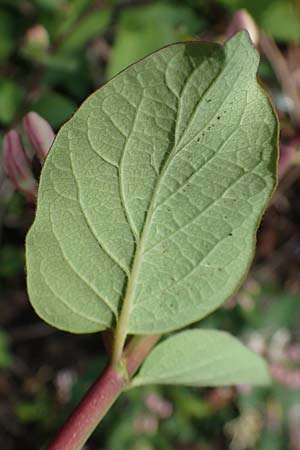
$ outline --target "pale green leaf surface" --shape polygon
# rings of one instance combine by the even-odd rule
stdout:
[[[133,386],[149,384],[178,384],[194,386],[215,386],[241,384],[266,385],[270,382],[270,376],[264,360],[258,355],[251,351],[230,334],[214,330],[188,330],[176,334],[168,338],[153,349],[143,364],[138,374],[132,382]]]
[[[59,132],[42,171],[36,218],[27,238],[27,256],[28,288],[31,301],[39,315],[54,326],[74,332],[92,332],[114,326],[122,308],[126,304],[126,332],[139,334],[161,332],[177,329],[200,319],[218,307],[236,288],[245,274],[252,257],[257,225],[274,185],[276,159],[277,121],[268,99],[256,82],[258,56],[245,33],[239,33],[224,46],[198,42],[177,44],[164,48],[127,69],[87,99],[70,121]]]

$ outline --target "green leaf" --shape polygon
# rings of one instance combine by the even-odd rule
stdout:
[[[56,19],[55,39],[59,38],[62,39],[69,33],[72,28],[75,29],[78,22],[87,12],[88,8],[93,7],[92,2],[94,0],[73,0],[71,4],[69,2],[68,8],[60,9],[59,12],[60,14],[59,23]]]
[[[24,92],[22,88],[12,80],[5,78],[0,78],[0,120],[3,124],[8,125],[13,121],[18,111],[20,110],[22,101],[24,96]]]
[[[3,62],[9,58],[14,49],[15,45],[13,31],[14,27],[14,23],[11,15],[4,10],[0,10],[0,62]]]
[[[174,330],[199,320],[222,304],[235,290],[245,275],[253,255],[256,229],[275,182],[277,122],[269,100],[256,82],[258,55],[244,31],[237,35],[223,47],[215,44],[196,42],[169,46],[130,67],[90,97],[58,134],[42,170],[36,218],[27,238],[27,281],[31,302],[39,315],[54,326],[73,332],[91,332],[122,325],[122,333],[145,334]]]
[[[283,41],[290,42],[300,42],[300,19],[299,8],[293,3],[288,2],[285,0],[283,1],[272,2],[267,10],[266,10],[262,19],[262,26],[266,32],[272,36],[276,39]]]
[[[65,53],[75,52],[85,46],[89,40],[94,37],[101,34],[107,26],[109,22],[111,14],[110,10],[101,10],[92,13],[83,19],[77,26],[71,34],[65,39],[60,48],[59,51],[60,54]]]
[[[184,6],[172,5],[167,2],[165,3],[158,2],[153,4],[129,10],[125,10],[121,16],[118,25],[118,31],[116,41],[111,51],[110,59],[107,68],[107,75],[109,79],[128,66],[149,53],[165,45],[178,41],[191,39],[191,34],[198,33],[203,29],[203,20],[195,16],[191,9]],[[154,27],[155,22],[163,24],[161,27]]]
[[[0,329],[0,369],[3,369],[11,366],[13,361],[13,359],[12,355],[10,351],[9,340],[8,336],[4,330]]]
[[[223,4],[233,12],[239,9],[247,9],[261,28],[267,33],[276,39],[287,42],[299,42],[300,38],[300,17],[298,5],[294,0],[243,0],[219,0],[219,2]]]
[[[154,348],[146,359],[139,372],[132,382],[132,386],[151,384],[178,384],[194,386],[215,386],[239,384],[269,385],[270,377],[265,362],[261,357],[248,349],[228,333],[212,330],[187,330],[171,336]]]
[[[24,263],[23,258],[23,254],[20,248],[7,245],[3,245],[0,249],[0,278],[10,278],[23,271]]]

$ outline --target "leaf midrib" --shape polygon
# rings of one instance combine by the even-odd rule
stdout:
[[[120,339],[124,344],[127,334],[127,330],[136,287],[136,282],[142,262],[143,250],[144,243],[147,238],[149,229],[151,225],[152,217],[155,210],[155,206],[161,183],[173,157],[177,152],[178,147],[181,150],[186,147],[189,143],[180,148],[181,143],[186,134],[186,130],[185,130],[178,141],[175,140],[174,145],[170,152],[168,157],[165,161],[161,173],[158,178],[149,206],[143,230],[140,239],[137,239],[136,244],[136,250],[130,275],[128,278],[128,283],[116,329],[115,336],[116,342]],[[196,104],[189,121],[193,120],[197,108],[203,99],[224,72],[237,52],[236,48],[229,60],[228,59],[220,71],[212,81],[204,92],[199,100]],[[178,125],[178,119],[180,115],[180,108],[182,93],[186,85],[192,74],[191,74],[182,89],[180,96],[178,97],[172,92],[177,99],[178,103],[178,111],[176,119],[174,133],[176,138],[176,132]],[[219,106],[216,112],[203,129],[209,124],[218,113],[225,100],[231,94],[228,92],[223,101],[221,106]],[[241,69],[233,85],[237,82],[242,71]],[[200,65],[196,68],[199,69]],[[194,73],[195,69],[191,72]]]

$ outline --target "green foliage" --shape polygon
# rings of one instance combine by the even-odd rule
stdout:
[[[300,20],[299,5],[293,0],[219,0],[219,2],[223,4],[233,12],[237,9],[245,8],[253,15],[259,26],[263,28],[265,32],[269,34],[276,39],[288,42],[300,42]]]
[[[93,12],[82,19],[74,30],[63,42],[60,48],[60,53],[70,53],[75,52],[81,49],[86,45],[89,40],[103,32],[103,31],[108,24],[110,17],[110,10],[101,10],[99,11]]]
[[[54,128],[58,128],[74,113],[75,105],[90,93],[96,83],[97,87],[103,80],[104,76],[98,78],[94,71],[99,61],[91,61],[89,50],[93,41],[101,38],[111,19],[112,8],[106,5],[100,6],[91,0],[66,0],[60,1],[37,0],[29,3],[2,1],[0,7],[0,63],[5,62],[0,81],[0,126],[7,128],[14,125],[24,112],[32,110],[37,110],[46,117]]]
[[[107,68],[107,77],[110,78],[125,68],[139,59],[165,45],[184,40],[190,40],[194,33],[199,33],[203,28],[203,20],[195,15],[189,7],[174,5],[168,2],[155,2],[149,5],[130,10],[125,10],[122,14],[118,23],[117,36],[110,58]],[[153,23],[160,23],[161,26],[154,28]]]
[[[282,41],[290,42],[300,42],[300,16],[299,11],[296,10],[294,3],[285,0],[281,1],[272,2],[268,8],[265,12],[262,21],[262,25],[266,32],[275,38]]]
[[[9,278],[14,276],[23,270],[24,263],[22,251],[16,247],[5,245],[0,250],[0,278]]]
[[[223,48],[217,45],[199,43],[174,45],[157,52],[128,69],[89,98],[59,134],[43,169],[36,219],[27,239],[28,288],[32,304],[40,316],[53,325],[72,332],[98,331],[113,326],[122,309],[127,333],[150,333],[174,330],[199,320],[220,305],[236,288],[248,268],[253,252],[255,230],[267,200],[274,186],[275,150],[277,135],[277,123],[268,100],[255,81],[258,58],[245,33],[240,33]]]
[[[153,349],[142,366],[137,376],[133,381],[133,386],[158,383],[163,384],[180,384],[194,386],[216,386],[238,384],[268,384],[270,380],[265,364],[259,356],[251,352],[238,341],[227,333],[211,330],[188,330],[174,335],[168,338]]]
[[[51,402],[49,393],[45,390],[39,392],[37,396],[31,401],[22,401],[17,404],[15,409],[16,415],[21,422],[29,423],[32,422],[45,422],[45,420],[49,418],[49,413]]]
[[[14,38],[13,33],[13,21],[11,15],[6,12],[0,10],[0,63],[8,59],[12,52],[15,46]]]
[[[12,363],[13,359],[13,357],[10,351],[9,346],[9,340],[7,335],[4,331],[0,329],[0,369],[2,369],[10,367]]]
[[[74,111],[75,109],[75,104],[67,97],[60,94],[54,93],[49,92],[44,94],[35,102],[33,104],[31,110],[35,111],[52,124],[52,126],[56,128],[62,125],[66,121],[67,121]]]
[[[54,10],[60,6],[61,6],[62,2],[62,0],[34,0],[33,3],[38,6],[47,10]]]
[[[0,123],[7,124],[13,121],[17,113],[20,109],[23,97],[23,89],[17,84],[13,81],[7,78],[0,78]]]
[[[297,328],[298,319],[297,315],[293,314],[293,311],[297,310],[299,303],[299,295],[286,292],[277,292],[273,290],[270,292],[266,291],[265,295],[270,296],[273,300],[263,308],[262,313],[258,311],[254,311],[250,318],[248,317],[249,324],[253,329],[262,330],[267,333],[271,334],[276,332],[277,329],[284,327],[288,329],[292,329]]]
[[[80,102],[105,81],[106,73],[115,74],[131,63],[164,45],[182,40],[213,38],[222,34],[236,9],[246,7],[261,27],[275,38],[286,42],[299,40],[299,14],[297,10],[298,0],[219,0],[215,3],[204,0],[188,0],[184,2],[151,2],[144,6],[140,2],[109,0],[102,2],[90,0],[44,0],[20,1],[2,0],[0,7],[0,61],[1,69],[0,94],[1,138],[9,127],[16,126],[24,113],[36,107],[57,129],[69,118]],[[112,450],[141,449],[201,448],[207,450],[231,447],[222,432],[225,424],[251,406],[262,414],[261,438],[254,448],[258,450],[281,450],[289,444],[290,409],[300,401],[297,391],[275,383],[268,389],[253,389],[248,395],[236,393],[225,405],[216,406],[215,398],[228,394],[227,388],[214,389],[156,386],[155,391],[172,402],[173,411],[171,418],[158,419],[158,428],[153,431],[138,431],[136,424],[144,414],[151,419],[156,415],[144,405],[145,396],[154,389],[148,386],[128,391],[106,418],[91,445]],[[56,395],[49,403],[44,388],[35,386],[34,392],[28,392],[33,383],[29,378],[37,369],[36,354],[29,348],[44,348],[38,364],[54,367],[51,383],[51,394],[56,388],[56,371],[68,366],[72,353],[69,336],[53,334],[46,338],[20,341],[14,339],[12,349],[4,330],[0,334],[0,368],[10,367],[14,356],[17,364],[12,370],[2,370],[1,383],[5,388],[2,393],[5,404],[0,440],[4,448],[12,448],[19,443],[24,450],[31,449],[48,440],[51,428],[53,433],[66,417],[59,413],[59,409],[69,412],[100,373],[99,361],[101,357],[97,337],[80,337],[73,355],[72,370],[79,373],[71,405],[60,404]],[[22,246],[24,230],[31,220],[33,210],[26,203],[20,194],[15,192],[7,204],[1,202],[2,246],[0,253],[0,279],[1,289],[2,324],[18,336],[19,325],[31,328],[37,320],[24,304],[20,294],[24,284],[21,272],[23,267]],[[241,298],[232,309],[222,308],[196,325],[207,328],[225,329],[246,339],[252,334],[266,340],[267,354],[269,339],[282,327],[289,328],[297,341],[299,319],[296,313],[300,296],[277,292],[276,288],[271,291],[264,291],[249,300],[249,293],[242,289]],[[272,270],[278,263],[280,255],[285,262],[285,270],[280,275],[279,283],[295,288],[298,283],[286,283],[289,273],[297,270],[297,256],[293,253],[293,264],[289,263],[289,251],[283,244],[272,258]],[[42,48],[28,45],[26,36],[36,24],[42,24],[50,43]],[[272,89],[274,74],[272,68],[263,61],[260,67],[259,77]],[[289,208],[279,226],[281,234],[284,221],[293,229],[291,216],[299,217],[297,206],[288,198]],[[253,272],[260,277],[261,271],[268,267],[268,260],[263,259]],[[86,378],[88,361],[93,356],[95,360],[95,370]],[[265,225],[278,234],[277,224],[266,220]],[[64,350],[68,357],[59,359],[59,348]],[[10,413],[16,408],[17,425]],[[296,363],[287,362],[288,367],[292,370]],[[284,54],[288,53],[288,46],[283,46]],[[12,433],[6,436],[6,426]],[[97,33],[97,19],[101,25]],[[86,26],[91,19],[93,27]],[[285,237],[281,236],[280,241],[284,244]],[[286,197],[287,191],[279,192]],[[16,384],[22,378],[24,382]]]

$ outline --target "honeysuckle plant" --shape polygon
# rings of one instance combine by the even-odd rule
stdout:
[[[180,384],[190,386],[215,386],[239,384],[266,385],[271,380],[265,362],[231,335],[222,331],[201,328],[201,320],[216,309],[237,290],[246,275],[253,256],[256,231],[276,181],[278,126],[276,117],[268,97],[255,79],[260,58],[245,31],[233,36],[224,46],[203,42],[179,43],[163,48],[126,69],[89,97],[58,133],[42,168],[38,193],[36,216],[26,240],[27,282],[30,300],[38,315],[54,327],[73,333],[104,333],[109,355],[109,364],[49,446],[47,450],[79,450],[114,402],[124,390],[148,384]],[[41,140],[37,137],[30,142],[39,148]],[[33,129],[24,121],[25,131],[30,134]]]

